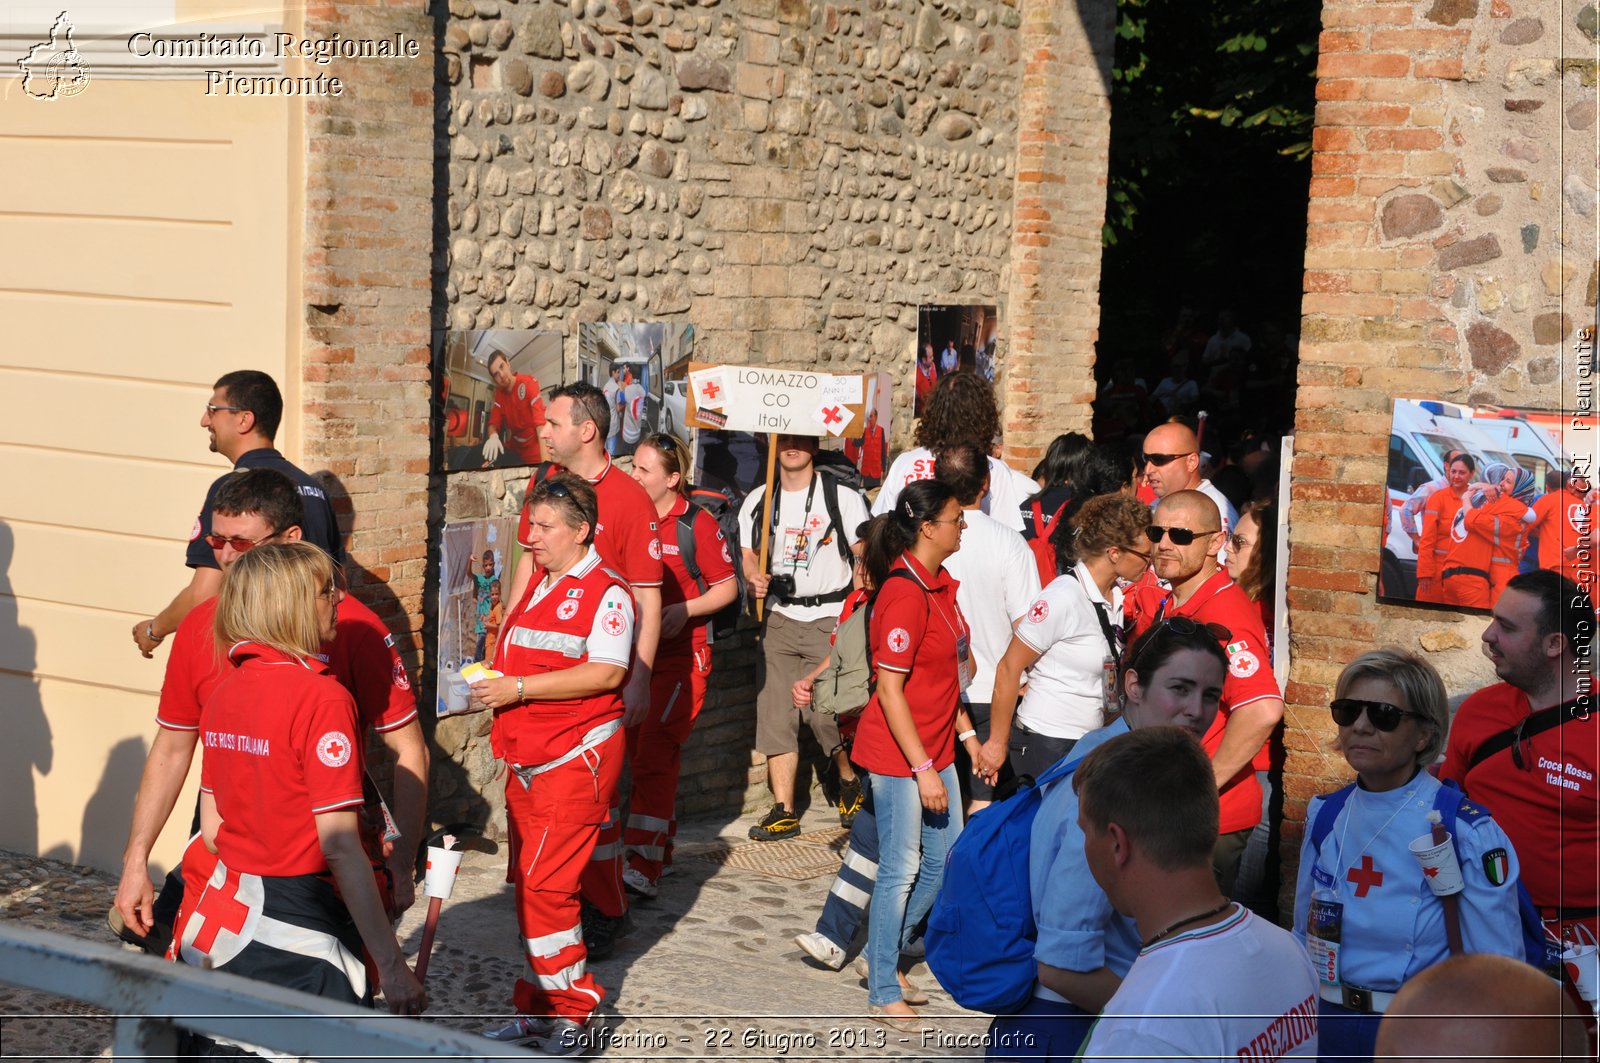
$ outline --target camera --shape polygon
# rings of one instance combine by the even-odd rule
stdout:
[[[789,573],[778,573],[771,575],[767,591],[767,597],[775,603],[780,603],[793,599],[796,595],[796,584],[794,576]]]

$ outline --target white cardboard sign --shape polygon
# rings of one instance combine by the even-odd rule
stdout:
[[[706,426],[734,431],[819,436],[859,436],[865,421],[860,409],[864,385],[859,374],[834,374],[756,366],[705,366],[691,369],[688,376],[700,419]],[[703,410],[714,411],[715,417],[703,417]]]

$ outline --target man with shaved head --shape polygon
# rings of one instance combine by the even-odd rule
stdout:
[[[1423,971],[1400,987],[1384,1016],[1377,1035],[1375,1058],[1393,1063],[1452,1063],[1469,1060],[1508,1059],[1551,1061],[1593,1059],[1583,1022],[1559,984],[1533,967],[1507,957],[1490,954],[1455,955]]]
[[[1262,816],[1262,791],[1252,761],[1264,760],[1266,743],[1283,716],[1284,704],[1273,672],[1259,609],[1219,566],[1218,554],[1227,538],[1216,503],[1197,490],[1180,490],[1163,495],[1156,505],[1147,535],[1152,544],[1152,570],[1166,586],[1147,581],[1135,586],[1124,607],[1133,621],[1135,637],[1160,623],[1213,625],[1212,632],[1223,644],[1229,663],[1219,713],[1201,742],[1211,758],[1220,793],[1221,823],[1214,863],[1223,892],[1231,895],[1246,841]]]
[[[1208,480],[1200,476],[1200,445],[1195,433],[1182,423],[1171,422],[1158,425],[1145,436],[1141,459],[1146,482],[1159,500],[1179,491],[1197,491],[1212,499],[1222,516],[1221,530],[1229,533],[1237,524],[1237,512],[1231,502]]]

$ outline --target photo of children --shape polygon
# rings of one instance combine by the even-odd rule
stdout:
[[[437,395],[442,410],[440,451],[444,471],[537,465],[542,459],[539,431],[544,422],[543,388],[556,386],[562,379],[562,336],[558,331],[498,330],[436,332],[434,358]]]
[[[467,684],[458,676],[461,668],[475,661],[492,663],[498,636],[508,604],[505,598],[519,550],[515,542],[515,518],[507,518],[447,523],[444,530],[441,555],[437,676],[437,714],[441,717],[467,711]]]
[[[936,305],[919,307],[914,374],[914,411],[919,417],[927,396],[940,379],[959,371],[976,372],[992,383],[997,373],[996,351],[998,328],[998,312],[995,306]]]

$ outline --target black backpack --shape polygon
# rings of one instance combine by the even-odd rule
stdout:
[[[707,629],[707,643],[730,636],[737,627],[747,595],[738,535],[737,520],[739,500],[729,492],[708,486],[690,484],[688,490],[689,508],[676,520],[676,537],[680,559],[702,595],[708,588],[697,561],[694,525],[698,512],[703,510],[716,521],[724,541],[728,546],[738,590],[734,600],[709,618]]]
[[[844,528],[838,498],[840,489],[859,491],[860,471],[846,461],[842,466],[831,462],[814,464],[815,471],[819,474],[825,507],[829,520],[829,527],[824,531],[833,533],[833,539],[843,561],[848,565],[853,564],[853,554],[849,540],[853,538],[856,528]],[[755,488],[750,495],[756,499],[752,513],[750,542],[755,543],[759,541],[761,530],[762,495],[765,488],[763,484]],[[833,453],[818,451],[818,458],[824,453]]]

